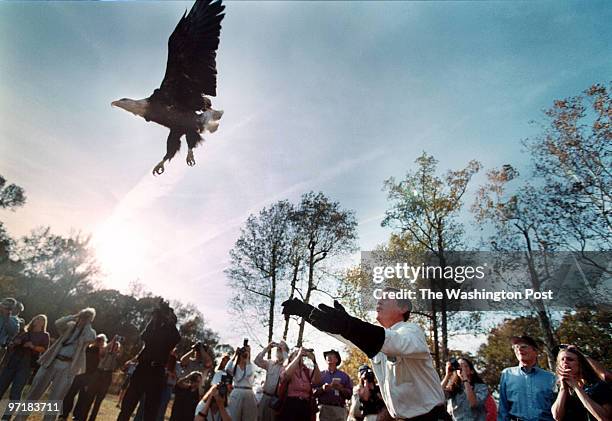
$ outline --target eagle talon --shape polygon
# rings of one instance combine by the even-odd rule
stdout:
[[[164,172],[164,161],[159,162],[154,168],[152,172],[154,176],[163,174]]]
[[[195,166],[196,163],[194,157],[193,152],[190,150],[187,155],[186,162],[188,166]]]

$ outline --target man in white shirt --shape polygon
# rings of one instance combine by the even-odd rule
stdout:
[[[336,300],[333,308],[322,304],[316,308],[294,298],[283,303],[283,314],[288,315],[297,315],[303,317],[316,328],[331,334],[337,334],[362,350],[372,360],[372,367],[378,381],[384,401],[391,416],[397,420],[422,421],[434,421],[444,419],[445,413],[444,407],[445,399],[440,383],[440,379],[433,366],[432,360],[423,331],[417,324],[408,322],[412,306],[409,300],[383,299],[378,301],[376,308],[377,320],[381,326],[374,325],[350,316]],[[388,287],[385,291],[395,291]]]

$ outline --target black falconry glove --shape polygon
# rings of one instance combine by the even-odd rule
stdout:
[[[385,328],[371,324],[349,315],[341,304],[335,300],[333,307],[322,304],[312,311],[308,320],[316,328],[323,331],[334,334],[339,334],[350,341],[364,352],[369,358],[373,358],[381,349],[384,343],[385,337]]]
[[[309,317],[312,311],[316,310],[315,307],[300,300],[296,298],[292,298],[283,302],[281,305],[283,309],[282,314],[287,318],[292,315],[299,316],[309,321]]]

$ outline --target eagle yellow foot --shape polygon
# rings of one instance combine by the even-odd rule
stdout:
[[[195,166],[196,163],[194,157],[193,151],[190,149],[188,152],[186,160],[187,165],[190,166]]]
[[[164,173],[164,166],[165,160],[162,160],[155,166],[152,172],[153,175],[160,175]]]

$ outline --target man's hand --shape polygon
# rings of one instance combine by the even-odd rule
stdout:
[[[317,309],[310,314],[310,320],[312,325],[318,329],[330,333],[335,334],[346,335],[350,330],[350,323],[351,317],[340,303],[335,300],[333,308],[324,304],[320,304]]]
[[[306,303],[296,298],[291,299],[286,301],[281,304],[282,308],[283,306],[282,314],[286,317],[293,315],[299,316],[307,319],[314,308],[313,306]]]

